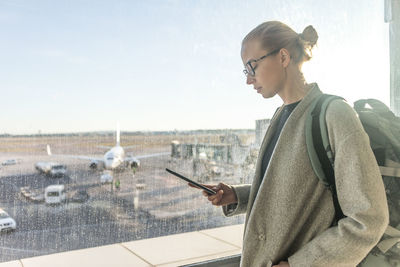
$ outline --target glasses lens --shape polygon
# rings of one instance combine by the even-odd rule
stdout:
[[[254,70],[251,64],[251,62],[247,62],[249,63],[246,63],[245,67],[245,71],[244,69],[246,76],[248,75],[253,76],[255,75]]]

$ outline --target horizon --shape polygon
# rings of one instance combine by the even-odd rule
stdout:
[[[233,131],[231,132],[240,131],[255,131],[255,128],[217,128],[213,129],[201,129],[171,130],[157,130],[153,131],[149,130],[139,130],[129,131],[121,130],[121,135],[125,134],[132,135],[140,134],[155,133],[172,133],[170,134],[177,133],[202,132],[216,132]],[[94,131],[74,132],[69,132],[43,133],[14,134],[4,133],[0,134],[0,137],[5,137],[36,136],[34,137],[41,136],[48,136],[69,135],[79,135],[88,134],[88,135],[92,134],[97,135],[95,134],[102,135],[100,134],[109,135],[114,135],[116,130],[92,130]]]

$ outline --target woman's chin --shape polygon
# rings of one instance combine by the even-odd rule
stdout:
[[[264,99],[265,97],[266,99],[271,98],[275,96],[275,94],[267,92],[260,92],[260,93]]]

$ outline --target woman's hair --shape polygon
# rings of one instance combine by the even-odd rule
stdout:
[[[312,55],[311,51],[318,39],[318,35],[315,29],[310,25],[305,28],[301,34],[297,33],[284,23],[277,21],[268,21],[259,25],[246,35],[242,42],[242,45],[248,41],[253,40],[259,40],[263,49],[271,51],[278,49],[285,48],[290,52],[291,57],[295,63],[302,63],[311,59]]]

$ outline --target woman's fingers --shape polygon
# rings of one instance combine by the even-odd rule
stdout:
[[[203,196],[207,197],[207,198],[213,205],[218,206],[225,205],[230,203],[231,193],[229,186],[226,185],[222,183],[217,184],[219,185],[215,185],[201,184],[204,186],[213,190],[218,193],[211,195],[203,190],[202,192]],[[188,183],[189,186],[194,188],[201,189],[196,186],[190,183]]]
[[[212,202],[213,205],[221,205],[221,201],[223,196],[223,190],[219,190],[218,189],[217,194],[208,196],[208,200]]]
[[[215,191],[217,191],[218,187],[219,186],[214,185],[200,184],[205,187],[206,187]],[[203,189],[199,187],[193,184],[189,183],[188,182],[188,186],[198,189],[202,190],[200,189]],[[209,194],[205,191],[203,190],[203,194],[204,196],[208,196]]]

